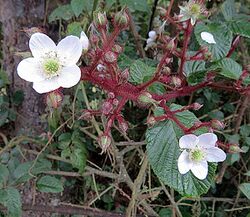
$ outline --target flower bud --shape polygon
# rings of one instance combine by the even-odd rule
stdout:
[[[107,23],[108,21],[106,15],[106,13],[104,12],[99,12],[95,14],[94,17],[94,22],[96,27],[106,28]]]
[[[151,116],[150,115],[147,119],[147,124],[150,128],[151,127],[155,125],[157,121],[156,121],[155,117]]]
[[[58,108],[61,104],[63,99],[63,95],[58,91],[52,91],[54,92],[49,92],[46,96],[46,103],[48,107],[53,108]]]
[[[99,136],[99,141],[98,141],[100,146],[102,150],[101,154],[102,153],[105,153],[110,146],[111,144],[111,140],[110,136],[106,135],[103,134],[100,138]]]
[[[112,51],[118,54],[122,53],[123,51],[123,47],[117,44],[115,44],[112,49]]]
[[[107,63],[113,63],[117,61],[117,56],[114,52],[110,51],[109,50],[106,54],[105,52],[104,59]]]
[[[138,100],[140,103],[145,104],[157,102],[152,98],[152,95],[148,92],[143,92],[143,93],[139,95]]]
[[[214,120],[211,120],[211,126],[214,130],[215,129],[221,130],[225,128],[225,127],[224,123],[216,119],[212,119]]]
[[[128,124],[127,123],[122,116],[117,116],[118,126],[121,131],[126,134],[126,133],[128,129]]]
[[[102,106],[101,110],[104,115],[106,115],[110,114],[113,109],[113,106],[110,102],[106,101],[102,104]]]
[[[90,111],[86,110],[83,110],[82,114],[79,119],[84,119],[82,120],[90,121],[92,119],[92,115]]]
[[[116,14],[114,18],[114,25],[119,27],[120,28],[126,28],[128,26],[129,22],[129,17],[127,13],[123,10],[117,13]]]
[[[97,70],[100,72],[104,71],[106,67],[104,65],[100,64],[97,65]]]
[[[203,107],[203,105],[199,103],[196,102],[192,104],[193,108],[193,110],[198,110]]]
[[[180,78],[176,76],[172,76],[172,78],[170,79],[172,79],[171,83],[176,87],[177,87],[177,88],[181,86],[182,82]]]
[[[171,39],[168,43],[166,47],[168,50],[173,50],[175,47],[175,38]]]
[[[229,144],[228,152],[231,153],[239,153],[244,151],[238,146],[240,145],[237,144]]]
[[[108,95],[109,100],[110,99],[114,99],[115,98],[115,94],[113,92],[109,92]]]
[[[115,98],[114,98],[112,102],[114,106],[118,106],[119,102],[119,100]]]

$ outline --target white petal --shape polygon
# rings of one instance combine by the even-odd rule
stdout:
[[[202,161],[198,163],[194,163],[191,169],[192,173],[199,179],[201,180],[205,179],[208,173],[208,165],[207,161]]]
[[[42,73],[40,63],[34,58],[27,58],[23,60],[18,64],[17,70],[17,74],[23,79],[30,82],[38,82],[44,80],[45,80],[45,78]]]
[[[82,45],[82,49],[84,50],[88,50],[89,44],[89,40],[86,34],[84,34],[86,33],[82,31],[80,37],[80,41]]]
[[[185,174],[186,173],[191,169],[193,164],[191,160],[189,158],[189,154],[185,149],[181,154],[178,159],[178,169],[181,174]]]
[[[191,18],[191,25],[193,25],[194,26],[196,22],[196,18],[192,17]]]
[[[57,52],[61,61],[62,61],[63,65],[67,66],[76,64],[80,57],[82,53],[82,45],[79,38],[75,36],[67,36],[67,37],[61,40],[57,46]]]
[[[226,155],[224,151],[217,147],[213,147],[206,150],[206,152],[207,156],[206,154],[206,160],[209,162],[221,162],[225,160],[226,159]]]
[[[34,82],[33,84],[33,88],[34,88],[36,92],[41,93],[39,94],[46,93],[57,89],[61,86],[60,85],[58,81],[58,76],[54,77],[50,79],[47,79],[43,81],[39,82]]]
[[[148,33],[149,38],[154,39],[156,39],[157,35],[155,31],[153,31],[153,30]]]
[[[146,44],[149,44],[155,41],[153,40],[155,39],[149,38],[148,38],[146,42],[148,43]]]
[[[208,43],[211,44],[216,44],[216,40],[215,42],[214,37],[211,33],[207,32],[201,32],[201,36],[202,40],[203,40]]]
[[[32,35],[29,42],[29,46],[32,53],[34,57],[39,58],[43,56],[44,56],[44,54],[51,51],[55,51],[56,50],[56,46],[52,39],[51,39],[46,35],[42,33],[36,33]]]
[[[203,134],[199,136],[198,137],[198,143],[197,145],[201,147],[206,149],[207,148],[215,147],[215,145],[217,141],[218,140],[216,135],[213,133],[206,133],[204,134]]]
[[[81,77],[81,73],[80,68],[76,65],[71,65],[73,66],[68,66],[63,68],[59,76],[58,77],[58,81],[61,87],[68,88],[69,88],[75,85],[79,82]]]
[[[198,137],[196,135],[192,134],[188,134],[183,136],[179,139],[179,147],[182,148],[186,148],[191,149],[195,147],[198,141]]]

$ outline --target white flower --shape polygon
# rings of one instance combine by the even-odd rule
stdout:
[[[194,25],[199,17],[205,12],[205,10],[201,4],[197,1],[195,0],[191,0],[188,2],[184,2],[184,6],[179,6],[180,10],[180,21],[182,22],[190,19],[192,25]]]
[[[224,151],[217,147],[215,147],[217,140],[217,136],[212,133],[206,133],[197,137],[196,135],[190,134],[182,136],[179,141],[179,145],[181,149],[185,149],[181,154],[178,159],[178,169],[181,174],[186,174],[190,169],[197,178],[201,180],[205,179],[208,173],[208,162],[220,162],[226,160],[226,155]]]
[[[216,44],[216,42],[213,35],[211,33],[207,32],[201,32],[201,36],[202,40],[203,40],[208,43],[211,44]]]
[[[80,35],[80,41],[82,45],[82,49],[85,51],[87,51],[89,47],[89,40],[87,36],[83,30]]]
[[[150,39],[155,40],[157,36],[157,33],[153,30],[151,30],[148,34],[149,38],[152,38]]]
[[[44,93],[52,91],[57,89],[60,87],[69,88],[75,85],[79,82],[81,75],[80,68],[76,64],[80,57],[82,53],[82,46],[79,38],[75,36],[68,36],[60,41],[57,46],[46,34],[40,33],[36,33],[31,36],[29,43],[29,46],[32,53],[33,57],[27,58],[23,60],[18,64],[17,71],[18,75],[23,79],[30,82],[33,82],[33,88],[39,93]]]

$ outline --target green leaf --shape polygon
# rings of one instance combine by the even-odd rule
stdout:
[[[242,73],[242,66],[240,65],[232,59],[228,58],[225,58],[215,64],[222,70],[219,73],[224,76],[231,79],[235,79],[235,80],[239,79],[239,78]]]
[[[13,99],[13,103],[16,105],[19,105],[23,102],[24,98],[24,92],[21,90],[19,90],[15,92],[12,99]]]
[[[249,21],[247,20],[234,20],[228,23],[231,30],[234,34],[241,35],[241,36],[250,38],[250,28]]]
[[[33,167],[31,171],[33,173],[31,174],[37,175],[47,171],[51,170],[52,166],[51,162],[49,160],[41,158],[40,157]]]
[[[233,38],[232,33],[227,27],[226,25],[222,24],[218,24],[214,23],[210,24],[198,23],[195,27],[195,36],[200,46],[204,46],[208,47],[209,52],[211,52],[212,56],[212,60],[218,60],[226,56],[229,51],[231,47],[231,43]],[[201,32],[207,32],[211,33],[214,37],[216,44],[210,44],[205,41],[201,39]]]
[[[37,187],[39,191],[44,192],[58,193],[63,191],[63,186],[60,180],[52,176],[44,176],[40,178],[37,183]]]
[[[235,1],[233,0],[227,0],[222,4],[221,9],[222,13],[225,19],[225,20],[229,21],[227,20],[231,20],[235,17],[236,13],[236,8]]]
[[[250,170],[248,171],[243,175],[250,176]]]
[[[31,178],[31,174],[30,176],[29,171],[33,163],[33,162],[29,161],[31,162],[26,162],[19,165],[17,167],[14,171],[13,174],[16,183],[22,183],[27,181]]]
[[[142,83],[150,79],[154,73],[156,69],[155,67],[149,66],[140,60],[135,60],[130,67],[130,76],[129,81],[133,83],[138,84]]]
[[[4,186],[2,185],[5,185],[8,179],[9,173],[9,171],[7,167],[5,166],[7,165],[1,164],[0,165],[0,188]]]
[[[81,30],[82,32],[83,30],[80,22],[73,22],[69,24],[68,23],[67,30],[67,35],[73,35],[79,37],[80,37]]]
[[[137,11],[147,12],[149,10],[149,6],[148,5],[147,0],[120,0],[120,3],[122,6],[127,5],[128,7],[132,12]]]
[[[196,73],[202,71],[206,70],[205,69],[205,61],[187,61],[184,65],[184,69],[183,69],[186,76],[189,77],[191,74]]]
[[[74,148],[73,147],[72,152],[70,156],[70,159],[73,167],[78,169],[79,171],[79,173],[83,173],[86,165],[87,156],[86,153],[86,149],[84,148]]]
[[[65,149],[70,145],[71,141],[71,133],[68,132],[66,133],[61,134],[58,138],[58,148],[63,149],[61,150]]]
[[[250,134],[250,126],[248,125],[242,125],[240,128],[240,134],[244,137],[248,137]]]
[[[243,183],[241,184],[240,184],[239,188],[245,196],[249,199],[250,199],[250,183]]]
[[[49,23],[53,22],[54,21],[62,19],[63,20],[70,20],[74,15],[74,13],[73,12],[70,4],[65,4],[67,5],[62,5],[58,7],[54,10],[52,12],[49,17]]]
[[[71,6],[74,13],[77,18],[81,13],[82,13],[86,3],[86,1],[82,0],[71,0]]]
[[[173,188],[181,194],[189,196],[197,196],[207,192],[210,187],[214,177],[216,168],[216,164],[209,163],[209,168],[208,175],[206,179],[202,180],[197,179],[190,171],[187,174],[183,175],[180,174],[177,167],[177,162],[178,158],[181,153],[178,143],[179,138],[184,134],[179,127],[171,120],[167,120],[159,123],[152,128],[148,129],[146,133],[147,145],[147,150],[149,158],[149,161],[155,174],[167,185]],[[175,116],[187,127],[191,127],[194,122],[198,120],[193,113],[188,111],[184,111]],[[175,110],[181,108],[180,106],[176,105],[172,105],[170,109]],[[205,129],[201,129],[195,133],[198,134],[205,132]]]
[[[160,94],[160,95],[165,93],[166,91],[164,85],[158,82],[156,82],[154,83],[148,87],[148,90],[153,93]]]
[[[1,106],[0,104],[0,126],[4,125],[6,122],[7,121],[9,112],[8,112],[7,108],[4,107],[6,106]]]
[[[162,208],[159,213],[159,216],[162,217],[171,217],[172,215],[172,210],[169,208]]]
[[[7,208],[8,214],[9,217],[21,217],[22,210],[21,209],[21,199],[20,194],[17,189],[10,187],[6,189],[0,189],[0,203]]]

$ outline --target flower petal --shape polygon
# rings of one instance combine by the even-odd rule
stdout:
[[[194,175],[195,176],[199,179],[202,180],[206,178],[208,173],[208,165],[207,161],[202,161],[198,163],[194,163],[191,169],[191,170]]]
[[[203,40],[208,43],[211,44],[216,44],[216,42],[213,35],[211,33],[207,32],[201,32],[201,36],[202,40]]]
[[[82,49],[84,50],[88,50],[89,44],[89,40],[87,36],[83,30],[80,35],[80,41],[82,45]]]
[[[51,79],[47,79],[43,81],[39,82],[34,82],[33,85],[33,90],[34,88],[36,92],[41,93],[39,94],[46,93],[57,89],[61,86],[60,85],[58,81],[58,76],[52,78]]]
[[[217,147],[213,147],[206,150],[206,152],[207,156],[206,154],[206,160],[209,162],[221,162],[225,160],[226,159],[226,155],[224,151]]]
[[[51,52],[49,51],[54,51],[56,50],[56,46],[52,39],[51,39],[46,35],[42,33],[36,33],[32,35],[29,42],[29,46],[32,53],[35,58],[41,58],[46,53]]]
[[[151,30],[148,34],[149,38],[153,39],[154,41],[156,39],[157,35],[155,31]]]
[[[179,144],[180,148],[186,148],[191,149],[195,147],[198,141],[198,137],[196,135],[192,134],[188,134],[183,136],[179,139]]]
[[[39,62],[34,58],[26,58],[19,63],[17,67],[17,74],[23,79],[30,82],[38,82],[44,80],[45,80],[45,78],[41,70],[41,67]]]
[[[61,40],[57,46],[57,52],[61,61],[62,61],[63,65],[67,66],[76,64],[80,57],[82,53],[82,45],[79,38],[75,36],[67,36],[67,37]]]
[[[193,164],[191,160],[189,158],[189,154],[185,149],[181,154],[178,159],[178,169],[181,174],[185,174],[186,173],[191,169]]]
[[[58,78],[58,81],[61,87],[68,88],[69,88],[75,85],[79,82],[81,77],[81,73],[80,69],[77,65],[73,65],[71,66],[67,66],[63,68]]]
[[[206,133],[204,134],[203,134],[199,136],[198,137],[198,141],[197,145],[201,147],[206,149],[207,148],[215,147],[215,145],[217,141],[218,140],[216,135],[213,133]]]

